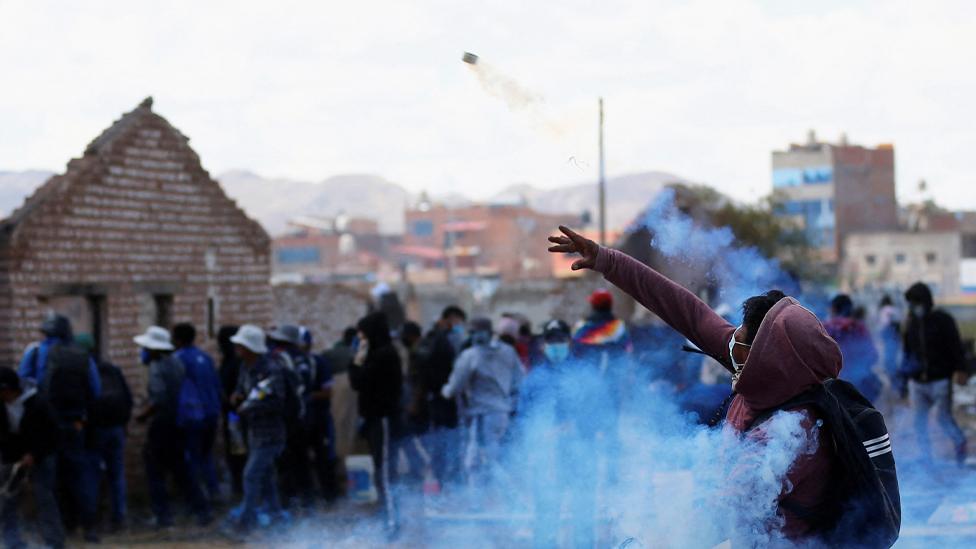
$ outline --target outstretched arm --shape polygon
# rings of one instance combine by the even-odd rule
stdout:
[[[550,247],[549,251],[555,253],[578,253],[582,257],[571,265],[573,270],[591,269],[601,273],[610,282],[627,293],[673,328],[721,363],[732,372],[727,346],[735,328],[716,313],[694,294],[658,272],[621,252],[603,247],[565,227],[559,226],[562,235],[549,237],[549,241],[556,245]]]

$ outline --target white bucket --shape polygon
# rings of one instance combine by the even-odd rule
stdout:
[[[345,459],[347,474],[347,495],[350,500],[356,503],[371,503],[378,500],[378,494],[375,487],[373,462],[371,456],[367,455],[349,455]]]

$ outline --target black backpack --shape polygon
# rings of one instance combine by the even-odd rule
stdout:
[[[753,423],[750,429],[762,423],[778,411],[810,406],[819,412],[829,430],[835,454],[843,476],[831,482],[832,489],[827,500],[819,508],[802,509],[790,507],[790,511],[813,524],[818,535],[829,546],[890,547],[898,539],[901,522],[900,493],[890,439],[882,414],[847,381],[832,379],[760,415]]]
[[[287,426],[291,426],[304,419],[305,413],[305,408],[302,396],[304,389],[304,385],[300,376],[295,370],[295,366],[290,357],[284,352],[280,354],[272,356],[277,368],[279,369],[283,379],[285,391],[283,407],[284,407],[284,417]]]
[[[55,343],[49,348],[46,360],[45,374],[39,385],[40,392],[50,403],[60,420],[65,421],[85,419],[93,404],[94,398],[89,379],[90,358],[86,350],[73,344]]]
[[[124,426],[130,421],[132,407],[132,399],[122,372],[115,366],[108,364],[102,364],[98,367],[100,379],[101,391],[95,403],[93,413],[93,423],[101,427]]]

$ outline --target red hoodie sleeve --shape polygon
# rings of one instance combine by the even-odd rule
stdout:
[[[601,247],[594,268],[598,272],[602,273],[607,280],[630,295],[645,307],[712,357],[720,361],[725,368],[731,370],[730,360],[728,356],[728,343],[735,328],[691,292],[648,266],[617,250]]]

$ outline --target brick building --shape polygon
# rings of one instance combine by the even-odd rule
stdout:
[[[27,345],[38,338],[37,328],[48,311],[59,311],[72,319],[76,332],[92,333],[101,356],[123,368],[137,396],[145,392],[145,368],[138,367],[132,338],[153,323],[168,326],[183,320],[197,325],[203,345],[211,347],[209,339],[222,324],[250,322],[268,326],[272,318],[272,295],[270,285],[270,239],[260,225],[246,216],[202,167],[199,157],[188,145],[188,138],[152,110],[152,100],[148,98],[93,140],[81,156],[70,161],[64,174],[54,176],[35,191],[18,210],[0,222],[0,334],[0,361],[13,365]]]
[[[828,263],[836,263],[841,259],[845,237],[850,233],[889,231],[898,229],[898,210],[895,191],[894,149],[889,143],[872,148],[849,144],[843,135],[837,144],[818,141],[812,130],[806,143],[790,145],[789,150],[772,152],[772,169],[773,189],[782,203],[776,212],[794,220],[804,229],[811,244],[820,251],[821,259]]]
[[[963,292],[961,270],[963,249],[960,232],[956,231],[890,231],[886,232],[850,234],[845,241],[845,251],[841,272],[841,288],[848,292],[885,291],[898,296],[912,284],[919,281],[929,284],[937,298],[956,298]]]
[[[541,213],[523,204],[476,204],[459,207],[450,207],[423,201],[416,207],[405,212],[406,228],[402,245],[394,249],[409,276],[426,270],[444,273],[446,280],[477,278],[491,278],[506,282],[549,278],[553,276],[553,262],[546,249],[546,240],[559,224],[579,226],[579,215]]]
[[[396,265],[388,260],[391,247],[399,242],[401,237],[381,234],[376,220],[341,215],[334,218],[307,217],[298,218],[289,222],[288,231],[272,240],[274,282],[302,283],[307,282],[363,282],[397,275]]]

